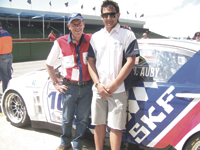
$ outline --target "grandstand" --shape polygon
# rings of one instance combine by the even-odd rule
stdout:
[[[47,40],[48,35],[52,29],[53,29],[56,34],[56,38],[60,36],[60,33],[65,34],[69,33],[69,31],[66,24],[64,26],[63,17],[63,16],[68,17],[66,16],[70,14],[63,13],[49,12],[36,11],[32,10],[25,10],[6,8],[0,7],[0,20],[3,24],[3,28],[8,31],[11,35],[13,39],[19,39],[19,29],[20,31],[20,39],[45,39]],[[145,31],[148,35],[148,38],[167,38],[163,36],[153,32],[148,29],[143,28],[143,25],[146,23],[143,21],[136,20],[120,19],[120,23],[129,26],[133,30],[135,34],[137,39],[142,38],[142,35]],[[87,33],[93,33],[103,27],[103,24],[101,19],[100,16],[97,16],[83,15],[85,22],[85,27],[84,32]],[[18,16],[19,12],[23,12],[33,14],[33,13],[38,14],[42,16],[45,14],[51,15],[55,15],[60,16],[60,18],[52,19],[53,18],[44,20],[44,25],[43,27],[43,22],[41,18],[39,19],[32,19],[25,17],[20,19],[20,30],[19,27],[19,23]],[[16,13],[16,15],[10,15],[13,14]]]
[[[42,23],[38,22],[31,22],[30,26],[29,23],[26,21],[22,21],[21,24],[21,38],[24,39],[30,39],[39,38],[43,38]],[[45,38],[47,38],[51,30],[54,30],[55,33],[58,38],[61,32],[63,35],[63,23],[51,23],[49,28],[48,23],[46,23],[45,26]],[[8,31],[11,35],[13,39],[18,39],[19,37],[18,22],[16,21],[9,21],[9,23],[13,24],[13,28],[5,26],[6,22],[5,20],[1,20],[4,29]],[[145,32],[149,33],[148,34],[148,38],[167,38],[153,32],[149,31],[149,29],[141,28],[135,28],[131,27],[134,32],[136,36],[136,38],[142,38],[142,34]],[[84,31],[86,33],[93,33],[103,27],[104,26],[96,25],[90,25],[86,24]],[[67,27],[66,29],[66,33],[69,33],[69,31]]]
[[[36,60],[44,60],[46,59],[53,44],[53,42],[47,40],[48,35],[52,29],[53,29],[57,36],[55,37],[59,37],[61,32],[63,35],[69,33],[67,26],[67,20],[69,13],[48,12],[44,11],[25,10],[19,9],[8,8],[0,7],[0,20],[2,23],[4,29],[8,31],[11,35],[13,39],[13,48],[12,52],[13,58],[13,62],[33,61]],[[140,20],[135,19],[127,19],[119,18],[120,23],[129,26],[133,30],[135,34],[137,39],[142,38],[142,35],[145,31],[148,35],[148,38],[167,38],[160,35],[150,31],[149,29],[145,29],[144,26],[145,22]],[[103,27],[103,22],[100,16],[86,15],[82,14],[84,18],[85,23],[85,27],[84,32],[87,33],[93,33]]]

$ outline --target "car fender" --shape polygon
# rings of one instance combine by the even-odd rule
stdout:
[[[199,119],[200,115],[200,111],[193,120],[193,122],[188,125],[182,133],[182,135],[180,135],[176,140],[175,139],[173,144],[176,149],[183,149],[184,146],[187,141],[191,137],[195,134],[199,132],[200,126]],[[197,123],[194,123],[194,119],[195,121]],[[177,144],[176,141],[179,141]],[[189,132],[187,131],[190,130]]]
[[[45,76],[44,73],[39,73],[39,74],[41,77],[39,79],[37,73],[34,74],[30,76],[30,73],[27,77],[27,75],[20,76],[16,78],[11,79],[9,82],[8,86],[3,95],[2,100],[2,106],[3,112],[5,115],[4,107],[3,109],[4,100],[7,92],[8,93],[10,91],[15,91],[19,93],[23,99],[27,108],[28,114],[31,120],[35,120],[46,121],[46,120],[42,98],[43,94],[42,93],[44,90],[45,85],[48,79],[49,78]],[[41,101],[38,101],[39,100]]]

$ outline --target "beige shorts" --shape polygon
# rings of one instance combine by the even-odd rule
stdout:
[[[126,113],[127,103],[128,97],[127,92],[125,92],[114,94],[107,98],[101,98],[97,92],[93,91],[93,95],[91,109],[91,114],[92,120],[91,124],[93,125],[97,125],[106,124],[106,120],[107,121],[107,125],[111,128],[120,130],[125,129],[126,119]]]

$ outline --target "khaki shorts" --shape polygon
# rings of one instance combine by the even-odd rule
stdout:
[[[120,130],[125,129],[126,119],[126,113],[127,103],[128,97],[127,92],[125,92],[114,94],[107,98],[101,98],[98,93],[94,91],[93,94],[91,109],[92,125],[97,125],[106,124],[106,120],[107,121],[107,125],[111,128]]]

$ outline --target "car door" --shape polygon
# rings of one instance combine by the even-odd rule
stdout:
[[[47,95],[46,93],[47,100],[46,100],[44,105],[46,112],[47,121],[53,124],[56,124],[61,126],[62,122],[62,113],[63,109],[62,100],[62,94],[57,91],[54,86],[50,78],[49,76],[49,78],[46,85],[46,89]],[[55,67],[55,72],[58,82],[63,82],[60,76],[60,66],[61,68],[60,64],[56,69]],[[75,130],[76,126],[76,107],[75,110],[73,123],[73,127]]]
[[[174,146],[195,126],[200,123],[200,118],[197,122],[193,120],[199,111],[200,105],[198,95],[200,92],[200,53],[192,50],[175,46],[156,44],[140,44],[140,56],[137,60],[134,69],[134,76],[136,79],[136,83],[130,91],[129,89],[129,111],[127,128],[128,134],[128,138],[125,138],[125,133],[123,133],[123,140],[131,143],[149,147],[160,148],[164,148],[170,145]]]
[[[45,99],[44,104],[46,115],[47,121],[50,123],[60,125],[62,124],[62,112],[63,108],[62,103],[62,99],[61,101],[62,96],[55,88],[49,76],[47,83],[46,82],[46,87],[44,91],[46,96]],[[59,66],[55,68],[55,72],[57,80],[60,82],[63,82],[60,79],[60,72],[59,70],[60,66]]]

